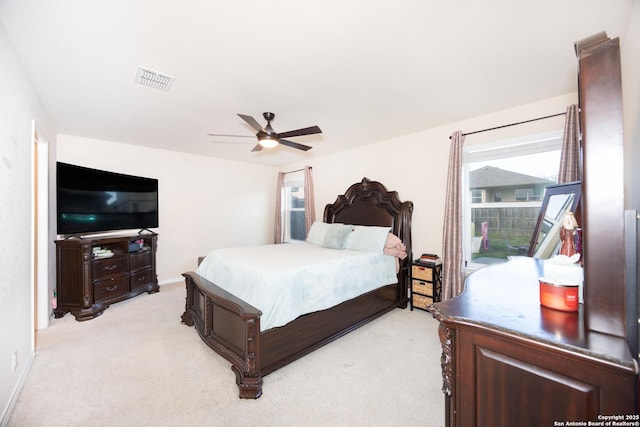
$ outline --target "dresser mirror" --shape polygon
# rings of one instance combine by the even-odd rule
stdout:
[[[540,211],[532,236],[528,252],[528,256],[538,258],[549,259],[559,252],[560,241],[560,231],[564,214],[570,211],[575,213],[579,225],[580,214],[576,211],[579,205],[581,193],[581,181],[575,181],[567,183],[552,185],[547,187]]]

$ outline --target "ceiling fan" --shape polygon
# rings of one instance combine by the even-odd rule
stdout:
[[[257,131],[256,136],[259,143],[250,151],[260,151],[264,148],[272,148],[279,144],[304,151],[308,151],[312,147],[284,139],[294,137],[322,133],[321,129],[317,126],[313,126],[281,133],[275,132],[271,126],[270,122],[275,118],[275,114],[270,112],[266,112],[262,114],[267,123],[263,128],[252,116],[237,114],[241,118]],[[237,137],[248,137],[244,135],[208,134],[210,136]]]

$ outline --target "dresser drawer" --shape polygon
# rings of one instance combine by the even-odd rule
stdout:
[[[99,281],[116,277],[128,273],[128,259],[126,255],[124,256],[115,256],[110,258],[99,260],[93,262],[93,281]]]
[[[421,280],[426,281],[433,281],[433,268],[429,267],[425,267],[416,265],[412,265],[412,278]]]
[[[130,278],[130,287],[132,291],[138,288],[143,287],[149,284],[152,284],[154,279],[152,269],[148,268],[150,269],[143,270],[131,275]]]
[[[413,293],[417,293],[429,296],[433,296],[433,283],[419,281],[417,280],[412,280],[412,291]]]
[[[126,277],[98,282],[94,286],[94,301],[107,300],[121,296],[129,292],[129,279],[130,278]]]
[[[425,309],[426,309],[427,305],[433,303],[433,298],[417,294],[413,294],[412,297],[412,302],[413,306],[418,308]]]
[[[130,271],[132,272],[148,268],[151,268],[152,264],[152,252],[149,250],[142,250],[142,251],[130,254],[129,258],[130,266]]]

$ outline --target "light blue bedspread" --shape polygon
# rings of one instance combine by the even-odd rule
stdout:
[[[395,260],[393,256],[362,251],[331,249],[308,243],[296,243],[219,249],[210,252],[197,269],[198,274],[257,308],[263,313],[261,317],[261,331],[284,325],[301,315],[328,308],[382,286],[397,282]]]

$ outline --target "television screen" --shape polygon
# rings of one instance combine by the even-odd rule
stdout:
[[[57,234],[77,234],[128,229],[141,229],[158,227],[158,179],[121,174],[57,162]]]

